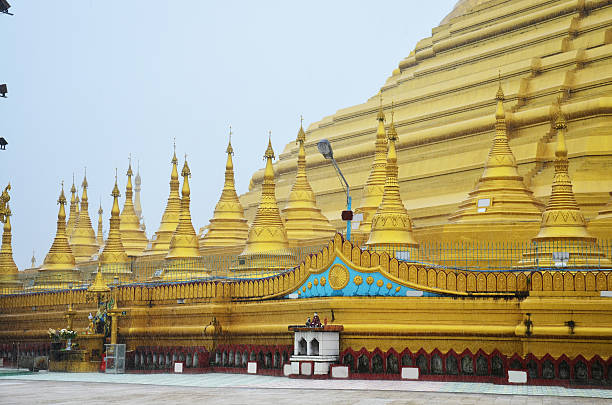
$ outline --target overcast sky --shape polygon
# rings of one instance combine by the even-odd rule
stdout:
[[[20,270],[29,267],[33,249],[39,265],[50,248],[56,230],[58,193],[63,179],[68,200],[73,171],[80,185],[86,165],[89,185],[90,215],[96,229],[98,204],[101,198],[107,232],[115,167],[119,170],[119,186],[124,194],[129,153],[140,167],[143,184],[142,205],[149,238],[157,229],[167,200],[173,137],[176,141],[181,166],[186,152],[191,170],[191,212],[196,231],[208,223],[222,189],[228,126],[232,124],[237,193],[246,193],[251,175],[262,166],[268,130],[272,131],[273,146],[277,154],[296,137],[301,113],[306,126],[340,109],[364,102],[378,91],[397,64],[451,11],[456,0],[412,1],[218,1],[184,0],[180,1],[10,0],[14,16],[0,15],[0,83],[8,83],[8,99],[0,99],[0,135],[8,140],[7,150],[0,152],[0,182],[3,188],[10,180],[14,258]]]

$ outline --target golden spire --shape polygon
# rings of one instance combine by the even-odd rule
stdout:
[[[130,256],[137,256],[141,255],[147,246],[148,240],[145,233],[140,227],[139,219],[136,215],[133,203],[133,198],[132,177],[133,173],[131,165],[131,157],[130,155],[128,169],[126,174],[128,179],[127,180],[124,206],[120,216],[120,229],[122,242],[126,253]]]
[[[537,200],[523,182],[523,177],[519,175],[515,158],[509,146],[503,101],[504,95],[500,82],[496,95],[497,103],[496,113],[495,136],[486,162],[484,171],[473,190],[469,194],[468,198],[461,203],[457,211],[449,218],[449,222],[462,223],[525,222],[539,222],[544,204]]]
[[[93,254],[97,253],[99,248],[89,214],[88,209],[88,193],[87,195],[88,184],[86,176],[86,168],[82,186],[81,202],[78,220],[74,230],[70,238],[70,244],[75,258],[77,262],[81,262],[90,260]]]
[[[296,178],[291,190],[286,207],[283,211],[283,215],[285,219],[285,227],[288,239],[291,240],[302,241],[320,238],[332,238],[336,231],[327,218],[322,214],[320,209],[316,205],[315,195],[307,179],[306,166],[306,157],[304,144],[306,139],[306,136],[301,122],[296,141],[298,145],[298,154]]]
[[[73,174],[73,180],[72,185],[70,190],[71,192],[69,219],[67,225],[67,236],[70,237],[75,227],[78,217],[78,202],[79,204],[77,190],[74,183],[74,172]]]
[[[58,214],[57,227],[56,235],[52,245],[41,266],[37,273],[33,288],[63,288],[67,287],[69,283],[79,283],[81,280],[81,273],[75,266],[75,258],[73,254],[66,235],[66,218],[65,207],[66,201],[62,182],[62,187],[58,202],[60,206]]]
[[[531,267],[536,264],[542,267],[549,267],[556,266],[560,259],[554,255],[561,253],[567,256],[564,267],[592,267],[609,266],[611,263],[599,249],[596,244],[597,240],[587,230],[585,219],[575,199],[569,174],[568,150],[565,141],[565,133],[567,125],[558,99],[557,103],[558,115],[554,126],[557,131],[557,145],[554,164],[554,175],[552,185],[552,192],[542,216],[540,230],[537,236],[532,239],[532,244],[538,249],[532,249],[524,253],[522,262],[518,266],[525,267]]]
[[[139,223],[143,220],[142,215],[142,210],[140,194],[141,190],[141,183],[142,183],[140,174],[139,169],[139,160],[138,163],[137,173],[135,177],[134,198],[134,207],[135,213],[139,221]]]
[[[178,224],[181,210],[181,200],[179,194],[179,186],[177,165],[178,161],[176,155],[176,146],[174,143],[174,153],[171,161],[172,165],[170,184],[170,192],[165,210],[162,216],[160,226],[153,239],[149,252],[152,254],[164,254],[168,253],[172,236]]]
[[[200,256],[198,245],[198,238],[192,223],[190,212],[190,193],[189,178],[191,175],[186,156],[185,157],[185,162],[181,173],[183,180],[181,202],[181,208],[179,222],[172,237],[170,244],[170,249],[166,258],[169,259],[195,258]]]
[[[377,118],[378,124],[375,143],[375,150],[374,159],[367,182],[364,186],[359,208],[354,212],[363,214],[363,218],[358,229],[358,233],[369,234],[371,230],[372,220],[380,205],[383,197],[386,178],[387,143],[384,123],[385,119],[382,103],[382,92],[379,92],[380,103]]]
[[[103,229],[103,217],[102,219],[103,210],[101,206],[101,198],[98,213],[99,215],[98,220],[97,241],[99,246],[101,246],[104,244]]]
[[[372,227],[369,239],[367,242],[368,247],[376,250],[390,248],[394,250],[404,248],[417,248],[418,244],[414,238],[412,232],[412,223],[407,211],[404,206],[400,194],[398,179],[398,169],[396,147],[396,143],[398,136],[394,124],[394,120],[393,103],[392,102],[391,123],[388,132],[388,146],[386,166],[387,172],[382,202],[372,220]]]
[[[111,195],[113,198],[108,236],[103,250],[99,258],[99,262],[101,265],[101,270],[105,278],[110,281],[116,276],[120,276],[121,282],[132,275],[129,266],[121,266],[121,264],[129,263],[129,259],[123,246],[120,229],[120,214],[118,198],[121,196],[117,184],[117,178],[115,175],[115,183]]]
[[[293,255],[288,249],[288,243],[286,231],[279,210],[275,194],[275,176],[272,162],[274,155],[270,135],[268,146],[264,155],[266,161],[260,201],[254,220],[249,230],[246,247],[239,257],[245,264],[234,269],[237,270],[245,269],[283,268],[290,267]]]
[[[248,233],[248,226],[247,221],[244,217],[244,210],[239,200],[235,189],[233,163],[232,159],[233,151],[231,140],[232,131],[230,126],[229,140],[228,145],[226,150],[227,156],[225,171],[225,180],[222,192],[219,200],[215,208],[213,217],[210,221],[210,226],[208,231],[204,237],[200,240],[200,248],[243,245],[246,241]]]
[[[10,221],[11,211],[8,202],[6,206],[5,220],[3,228],[2,243],[0,250],[0,293],[11,293],[21,289],[21,284],[18,280],[18,269],[13,259],[12,246],[11,224]]]

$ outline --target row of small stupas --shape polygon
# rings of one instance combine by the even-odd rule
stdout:
[[[304,144],[307,136],[301,126],[297,138],[298,147],[297,174],[282,217],[278,206],[275,191],[275,175],[272,162],[275,157],[270,141],[264,155],[266,163],[260,201],[254,220],[249,227],[241,204],[235,191],[231,139],[228,145],[224,187],[207,231],[200,239],[196,233],[191,220],[190,207],[189,168],[186,159],[182,170],[183,184],[180,196],[176,152],[173,156],[169,198],[158,230],[152,240],[148,241],[140,219],[141,211],[138,192],[136,208],[133,202],[132,170],[130,161],[123,211],[119,212],[119,191],[115,182],[108,238],[103,240],[101,208],[99,212],[98,234],[96,238],[88,213],[87,178],[83,180],[80,202],[73,183],[71,190],[70,217],[66,224],[65,199],[63,187],[58,202],[60,206],[55,240],[36,276],[34,288],[49,288],[83,281],[76,263],[97,261],[106,278],[128,279],[130,257],[153,256],[164,257],[169,263],[163,278],[170,280],[179,278],[172,271],[180,272],[181,260],[195,260],[213,249],[235,247],[243,260],[263,255],[280,259],[293,258],[289,241],[327,241],[336,230],[316,205],[315,196],[307,178]],[[495,134],[483,173],[473,190],[450,218],[449,222],[469,224],[484,218],[491,223],[540,221],[540,231],[532,242],[563,241],[563,251],[580,253],[580,258],[571,263],[581,266],[593,266],[610,263],[596,247],[596,239],[587,231],[587,225],[574,196],[568,170],[568,160],[564,134],[567,125],[559,104],[553,125],[558,137],[551,196],[546,206],[535,198],[519,174],[514,156],[509,146],[503,105],[504,95],[500,84],[497,97]],[[365,238],[367,247],[379,250],[415,249],[419,246],[412,232],[412,222],[400,196],[396,144],[398,137],[392,117],[387,129],[381,100],[375,144],[375,156],[358,211],[364,214],[357,233]],[[4,286],[15,286],[17,269],[12,258],[9,209],[5,221],[0,263],[0,279]],[[544,247],[537,258],[526,253],[520,266],[531,267],[537,259],[540,265],[553,264],[552,248]],[[206,276],[207,268],[190,265],[190,272]],[[252,270],[264,270],[264,264],[251,260],[247,266]],[[612,220],[612,203],[602,213],[605,220]],[[267,269],[286,261],[265,260]],[[137,193],[140,189],[140,177],[136,176]]]

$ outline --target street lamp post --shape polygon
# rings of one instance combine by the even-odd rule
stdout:
[[[322,139],[317,143],[317,147],[319,151],[324,157],[326,159],[331,160],[334,167],[339,175],[341,179],[342,184],[345,189],[346,193],[347,205],[347,209],[342,212],[342,219],[347,221],[347,226],[346,237],[350,242],[351,232],[351,221],[353,217],[353,214],[351,210],[351,203],[350,188],[348,183],[342,173],[336,161],[333,156],[333,151],[330,142],[326,139]]]

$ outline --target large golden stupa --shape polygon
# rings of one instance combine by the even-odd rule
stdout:
[[[235,190],[231,143],[226,150],[225,183],[207,233],[199,239],[191,220],[189,166],[184,163],[181,195],[176,150],[171,161],[170,194],[157,233],[147,242],[132,197],[130,165],[124,214],[119,215],[118,188],[115,183],[108,238],[96,240],[89,217],[86,178],[79,212],[77,191],[73,186],[68,226],[62,187],[55,239],[42,266],[17,273],[23,286],[15,281],[8,188],[0,200],[0,219],[4,222],[0,266],[0,355],[18,342],[28,355],[49,355],[50,345],[47,330],[67,317],[77,330],[85,333],[87,317],[104,294],[112,297],[110,341],[128,345],[127,368],[135,371],[168,370],[176,361],[195,371],[258,372],[275,375],[290,374],[295,367],[289,357],[294,353],[291,325],[301,325],[313,312],[338,334],[338,357],[331,360],[348,378],[404,378],[404,371],[421,379],[509,383],[511,371],[519,373],[528,384],[601,385],[612,383],[612,198],[612,7],[608,0],[463,0],[393,71],[378,94],[361,104],[343,109],[299,131],[297,142],[287,144],[276,163],[270,140],[265,153],[265,168],[253,174],[249,191],[238,197]],[[337,163],[349,181],[356,215],[352,238],[342,234],[347,225],[340,219],[346,200],[330,162],[317,153],[318,140],[330,140]],[[85,369],[82,361],[61,365],[72,372]],[[296,364],[299,370],[313,370],[311,361]],[[309,350],[320,347],[311,340]]]

